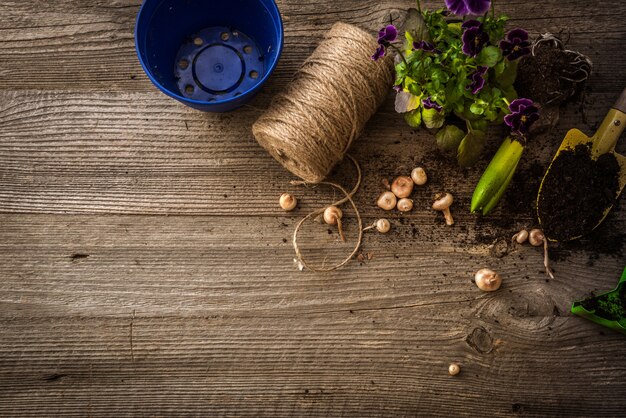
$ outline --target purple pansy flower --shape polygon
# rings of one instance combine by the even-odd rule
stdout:
[[[385,56],[386,52],[386,48],[389,44],[397,39],[398,33],[397,28],[393,25],[388,25],[379,30],[378,41],[379,46],[374,53],[371,58],[375,61]]]
[[[482,30],[482,25],[480,24],[477,26],[470,26],[465,29],[462,36],[462,43],[463,41],[462,51],[467,55],[474,57],[482,50],[489,40],[489,35]],[[469,21],[469,23],[474,21]]]
[[[438,112],[442,110],[442,106],[440,105],[429,96],[428,98],[422,100],[422,103],[425,109],[436,109]]]
[[[398,93],[402,91],[403,89],[402,85],[395,85],[391,88],[394,88],[392,89]]]
[[[372,60],[376,61],[381,58],[385,56],[386,51],[384,45],[379,45],[372,56],[371,55]]]
[[[418,42],[413,42],[413,48],[414,50],[418,50],[420,49],[425,51],[426,52],[438,53],[442,52],[435,48],[434,44],[430,43],[426,41],[423,40]]]
[[[488,11],[491,4],[491,0],[445,0],[445,4],[448,9],[452,12],[457,15],[463,16],[471,14],[472,15],[481,15]]]
[[[505,39],[501,41],[499,45],[502,50],[504,56],[506,56],[508,60],[512,61],[530,53],[531,52],[528,32],[522,29],[518,28],[508,32]]]
[[[509,106],[511,113],[504,117],[504,121],[511,129],[511,133],[524,137],[530,127],[535,121],[539,119],[539,110],[532,100],[524,98],[520,98],[512,101]]]
[[[478,66],[476,70],[469,76],[471,82],[466,88],[466,90],[471,90],[472,94],[476,94],[484,87],[485,81],[484,76],[489,68],[485,66]]]
[[[388,25],[379,30],[378,43],[384,45],[390,42],[394,42],[397,38],[398,32],[397,28],[393,25]]]
[[[483,24],[479,21],[474,19],[470,19],[470,20],[465,21],[461,26],[463,30],[475,27],[479,27],[479,29],[482,25]]]

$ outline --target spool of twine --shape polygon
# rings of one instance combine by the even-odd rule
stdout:
[[[307,182],[317,183],[323,180],[337,162],[341,161],[353,140],[358,137],[366,123],[386,97],[393,81],[393,61],[389,54],[385,58],[375,62],[370,58],[378,44],[372,35],[352,25],[336,22],[313,53],[303,64],[286,90],[275,98],[270,107],[253,125],[253,133],[258,142],[287,169]]]

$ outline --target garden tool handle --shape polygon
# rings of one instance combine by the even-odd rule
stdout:
[[[626,113],[626,88],[625,88],[618,99],[613,106],[613,109],[615,109],[623,113]]]
[[[626,127],[626,89],[624,89],[620,96],[610,110],[593,138],[592,153],[593,157],[596,158],[605,153],[614,151],[618,139]]]

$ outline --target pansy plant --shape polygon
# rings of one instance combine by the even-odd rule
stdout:
[[[394,88],[396,92],[396,110],[403,114],[408,124],[413,127],[423,126],[434,131],[439,148],[448,151],[455,151],[460,165],[469,166],[478,160],[487,137],[486,132],[489,124],[505,124],[512,132],[504,141],[483,174],[474,192],[471,203],[471,211],[487,214],[495,207],[511,181],[526,144],[530,126],[539,118],[539,107],[529,99],[519,98],[513,86],[517,73],[518,60],[532,52],[528,32],[519,28],[505,32],[506,16],[496,16],[490,0],[445,0],[446,9],[422,12],[419,2],[418,8],[409,10],[408,26],[403,39],[392,24],[380,30],[378,41],[379,46],[372,58],[379,59],[392,47],[398,51],[401,59],[397,60]],[[454,119],[465,121],[465,131],[455,124],[446,123]]]
[[[379,45],[372,58],[376,60],[384,57],[390,47],[398,51],[400,58],[397,62],[394,89],[397,93],[396,100],[396,110],[403,114],[408,124],[413,127],[424,126],[429,129],[437,129],[437,142],[442,149],[455,150],[460,164],[464,166],[472,165],[479,157],[486,138],[486,129],[489,124],[500,124],[504,122],[504,117],[512,112],[508,105],[518,98],[513,85],[516,76],[518,59],[531,52],[527,33],[521,29],[515,29],[505,34],[506,15],[496,16],[490,0],[445,0],[446,7],[435,11],[422,11],[418,0],[418,10],[410,10],[412,26],[408,26],[402,37],[395,26],[389,24],[380,30],[378,40]],[[459,138],[461,130],[452,128],[447,122],[459,118],[465,122],[466,132]]]

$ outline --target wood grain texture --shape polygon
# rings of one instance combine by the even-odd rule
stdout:
[[[328,277],[295,270],[292,249],[282,240],[291,233],[284,219],[269,217],[248,225],[239,217],[221,217],[217,226],[198,216],[156,217],[125,216],[6,215],[0,238],[1,311],[0,410],[10,416],[25,412],[71,415],[146,414],[219,414],[280,416],[301,415],[352,415],[479,414],[487,408],[493,416],[522,411],[529,414],[618,414],[622,404],[607,401],[587,383],[602,378],[603,386],[619,393],[626,389],[623,336],[607,332],[567,313],[569,301],[589,290],[611,287],[621,268],[621,260],[607,258],[599,267],[585,267],[586,257],[576,256],[557,266],[557,279],[548,281],[541,269],[541,254],[535,248],[519,247],[504,259],[494,259],[483,245],[459,250],[454,244],[419,242],[420,251],[429,256],[415,257],[416,243],[406,239],[411,226],[397,226],[393,235],[368,237],[366,249],[375,257],[362,265],[355,264]],[[506,276],[504,288],[496,294],[480,293],[470,281],[472,270],[488,264]],[[454,360],[463,366],[462,374],[455,379],[446,376],[446,365]],[[337,243],[322,230],[317,245]]]
[[[510,416],[619,416],[626,408],[626,347],[623,337],[569,314],[571,300],[612,288],[626,263],[621,252],[607,257],[588,246],[554,248],[556,279],[546,280],[539,249],[511,245],[503,258],[492,257],[489,244],[535,222],[529,213],[513,217],[501,206],[488,222],[468,214],[469,196],[500,135],[494,132],[485,157],[474,169],[461,170],[438,159],[431,135],[408,128],[394,112],[391,95],[352,149],[364,171],[364,185],[355,200],[368,224],[384,214],[373,205],[383,179],[403,174],[419,162],[429,170],[430,184],[415,191],[416,209],[407,215],[388,214],[394,226],[390,234],[366,233],[362,252],[373,257],[327,275],[298,271],[290,243],[293,225],[301,215],[334,199],[325,188],[299,189],[288,185],[291,177],[252,140],[250,125],[337,19],[372,30],[414,3],[410,1],[278,0],[285,22],[285,52],[268,85],[249,107],[219,116],[192,111],[158,93],[142,73],[134,52],[132,33],[139,0],[21,2],[0,0],[0,416]],[[527,148],[522,165],[546,164],[568,128],[575,126],[592,133],[626,80],[624,5],[601,0],[595,8],[576,0],[540,2],[501,1],[496,6],[511,17],[510,27],[523,26],[535,33],[563,32],[572,46],[591,56],[596,67],[583,108],[573,103],[563,111],[559,125]],[[351,251],[329,228],[312,223],[303,230],[304,252],[316,263],[330,263]],[[432,195],[443,188],[456,194],[455,226],[449,229],[429,207]],[[493,294],[480,293],[470,281],[474,270],[490,265],[506,278],[502,290]],[[600,239],[624,239],[626,212],[623,204],[609,217],[599,233]],[[286,190],[301,196],[300,208],[288,215],[278,210],[277,197]],[[347,186],[354,176],[346,164],[333,177]],[[449,362],[460,362],[463,373],[452,379],[446,372]],[[347,210],[347,236],[355,236],[354,216]]]

